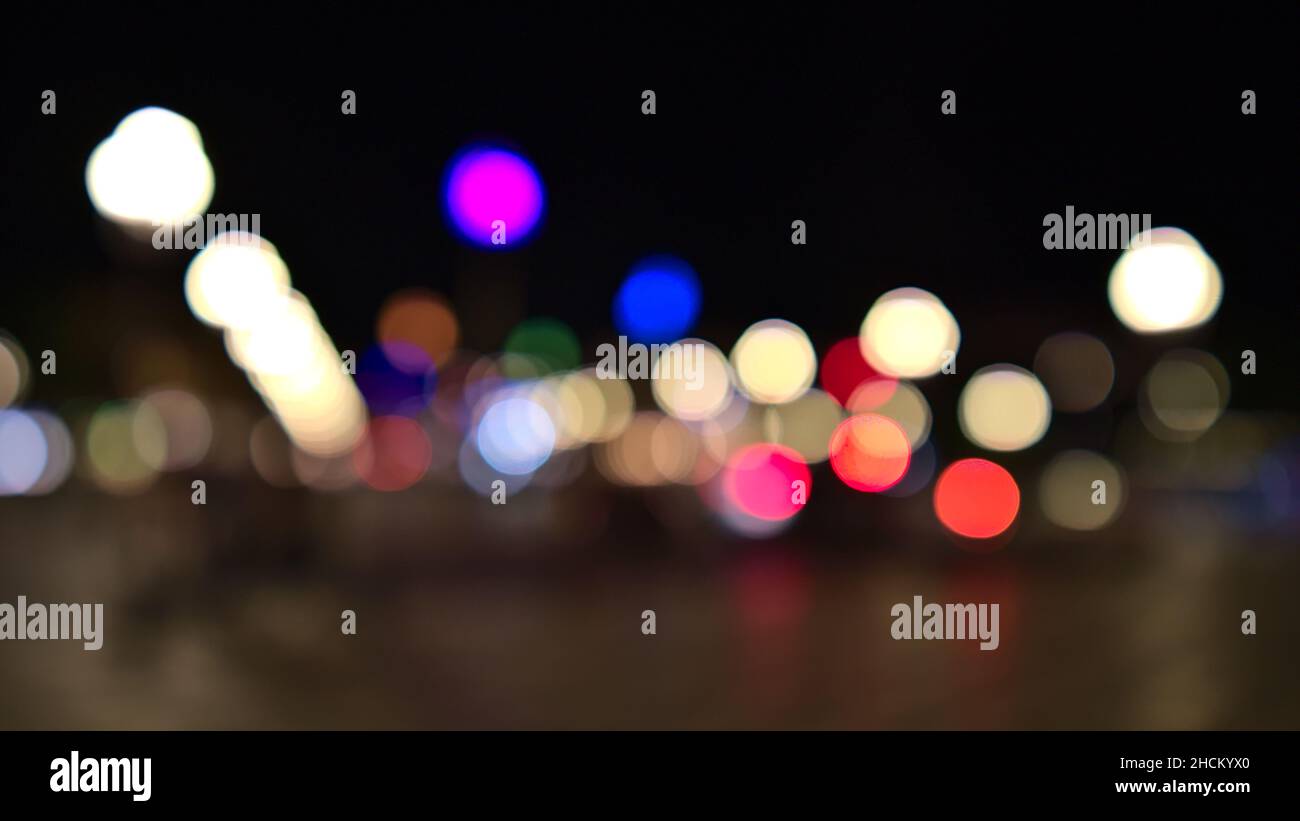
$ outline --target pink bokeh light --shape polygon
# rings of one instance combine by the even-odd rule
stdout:
[[[723,489],[728,500],[746,514],[767,521],[779,521],[791,518],[801,510],[811,492],[811,474],[805,462],[796,451],[781,445],[761,443],[742,448],[729,458],[723,472]],[[802,493],[796,493],[796,481],[802,482]]]

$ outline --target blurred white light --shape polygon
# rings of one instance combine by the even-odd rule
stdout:
[[[87,189],[93,205],[103,216],[116,222],[140,226],[181,223],[204,212],[212,198],[214,186],[213,170],[204,152],[199,132],[192,122],[178,114],[161,108],[152,107],[139,110],[126,117],[109,136],[93,150],[87,162],[85,176]]]
[[[48,452],[45,436],[39,423],[28,414],[17,410],[0,410],[0,495],[25,494],[40,480],[46,467]]]
[[[212,240],[190,263],[185,278],[186,299],[194,315],[209,325],[239,329],[255,324],[261,316],[278,305],[290,293],[290,278],[287,268],[272,244],[255,235],[239,232],[223,233]]]
[[[859,343],[863,356],[872,367],[885,375],[914,379],[932,375],[940,371],[949,356],[955,357],[960,343],[960,332],[956,321],[943,303],[936,296],[922,289],[907,287],[888,291],[876,301],[865,317],[859,333]]]
[[[479,423],[476,438],[479,451],[485,462],[500,472],[515,475],[532,473],[550,457],[555,445],[555,429],[550,417],[539,404],[521,396],[510,396],[490,404]]]
[[[1132,330],[1142,333],[1156,333],[1180,330],[1201,325],[1214,315],[1221,301],[1223,285],[1218,267],[1192,236],[1177,228],[1163,227],[1139,234],[1130,248],[1123,253],[1111,271],[1108,288],[1110,303],[1117,317]]]
[[[227,347],[233,358],[246,369],[264,377],[283,376],[306,372],[315,364],[318,355],[322,353],[321,330],[315,312],[303,296],[296,292],[270,299],[266,307],[266,321],[259,321],[240,328],[229,328],[226,333]]]
[[[186,274],[186,298],[194,315],[208,324],[225,328],[225,346],[233,361],[246,371],[251,382],[295,445],[311,456],[327,458],[349,451],[363,437],[367,418],[364,401],[343,365],[341,356],[322,327],[306,296],[290,288],[289,272],[272,243],[249,233],[232,232],[221,235],[193,260]]]

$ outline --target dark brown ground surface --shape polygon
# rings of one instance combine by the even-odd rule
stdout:
[[[1089,539],[1063,540],[1027,511],[1015,539],[997,555],[967,555],[922,522],[874,533],[868,521],[833,518],[762,543],[736,540],[689,516],[669,529],[627,513],[646,510],[635,495],[579,489],[550,496],[524,494],[507,507],[426,486],[406,493],[315,496],[254,486],[213,486],[207,508],[188,505],[188,487],[178,481],[129,500],[68,488],[51,498],[0,500],[0,577],[4,601],[103,601],[107,636],[102,651],[85,653],[78,642],[5,641],[0,647],[0,728],[1077,728],[1300,728],[1296,551],[1280,532],[1232,533],[1212,506],[1179,504],[1127,512],[1113,528]],[[933,601],[1000,602],[1001,648],[981,653],[973,642],[893,641],[889,607],[914,595]],[[1239,613],[1249,607],[1259,614],[1258,636],[1242,636]],[[357,611],[358,635],[342,636],[341,610]],[[642,636],[640,613],[656,609],[658,635]],[[903,519],[924,509],[920,497],[905,502]]]

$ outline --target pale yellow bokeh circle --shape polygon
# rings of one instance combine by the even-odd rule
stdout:
[[[1000,451],[1014,451],[1026,448],[1037,442],[1047,431],[1050,420],[1051,405],[1046,390],[1032,373],[1013,365],[993,365],[977,371],[963,388],[958,405],[959,423],[964,434],[970,441],[986,449]]]
[[[792,323],[776,318],[755,323],[743,333],[732,349],[731,360],[741,388],[753,401],[770,404],[779,404],[795,400],[809,389],[815,376],[817,363],[813,347],[804,331]]]
[[[1113,462],[1101,455],[1086,450],[1070,450],[1057,455],[1044,470],[1039,483],[1040,504],[1047,519],[1064,528],[1083,531],[1100,529],[1113,521],[1122,508],[1126,492],[1121,471]]]
[[[889,376],[913,379],[925,377],[938,373],[948,361],[954,359],[960,344],[960,332],[956,321],[943,303],[934,295],[922,289],[907,287],[889,291],[875,302],[864,319],[859,332],[859,345],[864,358],[876,370]]]

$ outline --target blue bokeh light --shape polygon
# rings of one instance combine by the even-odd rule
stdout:
[[[420,348],[404,343],[388,343],[372,346],[363,353],[356,365],[355,382],[372,414],[376,416],[395,415],[414,417],[427,405],[437,386],[437,373],[433,364]],[[414,368],[416,362],[423,364],[424,368]]]
[[[613,307],[614,323],[619,332],[635,342],[650,343],[665,343],[677,341],[689,333],[702,307],[699,280],[694,270],[685,262],[672,256],[661,255],[646,258],[634,265],[615,296]]]

